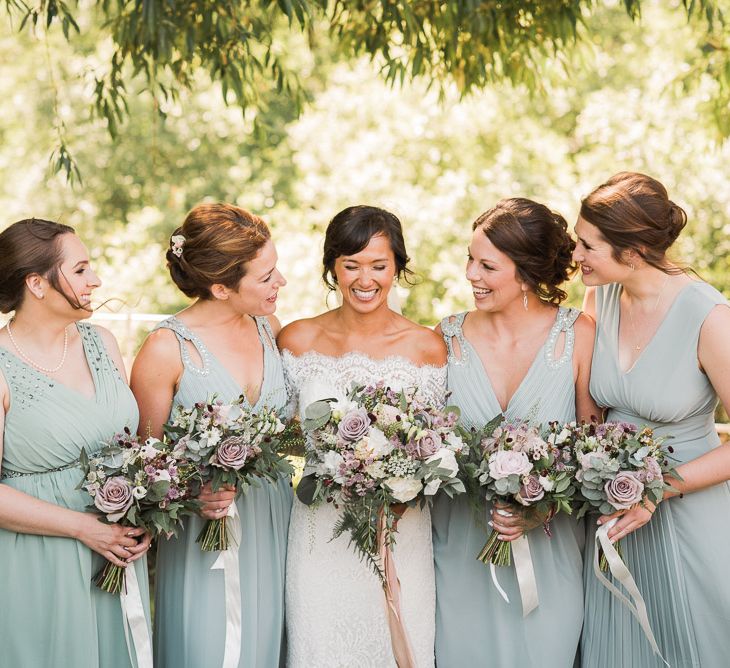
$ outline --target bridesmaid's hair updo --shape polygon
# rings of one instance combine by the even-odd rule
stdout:
[[[620,172],[598,187],[582,200],[580,217],[596,227],[612,248],[612,255],[616,261],[626,264],[622,253],[627,250],[633,250],[648,264],[666,273],[674,273],[682,270],[670,266],[665,256],[667,251],[677,238],[687,222],[687,216],[684,210],[669,199],[666,189],[658,180],[644,174],[632,172]]]
[[[334,269],[336,258],[343,256],[351,256],[362,251],[374,236],[383,235],[388,239],[395,259],[396,274],[399,279],[403,276],[409,277],[413,274],[407,266],[409,259],[407,254],[400,220],[393,214],[383,209],[374,206],[358,205],[342,210],[332,218],[326,230],[324,245],[322,277],[329,290],[335,290],[337,285]]]
[[[472,230],[481,229],[494,246],[509,257],[516,265],[518,278],[529,286],[542,301],[558,304],[568,296],[560,287],[575,271],[577,267],[571,257],[576,244],[567,231],[567,223],[562,216],[543,205],[525,198],[507,198],[501,200],[491,209],[480,215],[473,224]]]
[[[25,279],[32,274],[40,274],[75,308],[81,308],[80,304],[71,300],[59,284],[60,266],[63,260],[60,239],[62,235],[76,233],[70,226],[47,220],[32,218],[15,222],[0,233],[0,313],[7,313],[17,310],[22,304],[25,294]]]
[[[211,299],[210,287],[219,283],[230,289],[235,289],[246,272],[246,264],[253,259],[271,236],[267,225],[257,216],[241,208],[225,203],[200,204],[189,212],[182,225],[175,230],[170,240],[170,246],[166,253],[167,265],[172,279],[181,291],[190,298]]]

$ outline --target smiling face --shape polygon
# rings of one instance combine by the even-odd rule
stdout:
[[[613,248],[603,236],[598,228],[581,217],[579,217],[575,227],[577,242],[573,255],[573,259],[580,264],[582,282],[587,286],[595,286],[622,281],[631,270],[628,265],[618,262],[613,255]]]
[[[91,316],[91,297],[93,290],[101,285],[100,279],[90,266],[88,250],[76,234],[68,233],[61,236],[58,241],[61,252],[61,261],[58,267],[57,280],[58,290],[49,282],[48,288],[45,293],[49,307],[66,316],[71,315],[74,319],[85,318]]]
[[[483,227],[478,227],[474,232],[471,241],[466,269],[466,278],[471,283],[477,310],[491,312],[497,312],[514,303],[519,303],[522,309],[523,289],[527,286],[517,277],[517,268],[514,262],[494,245],[485,234]]]
[[[246,264],[246,273],[241,279],[236,289],[232,290],[225,289],[221,294],[225,294],[229,303],[239,312],[251,315],[272,315],[276,310],[276,304],[279,288],[286,285],[286,280],[276,267],[278,256],[273,242],[270,238],[264,244],[254,258]],[[219,291],[213,290],[214,295]]]
[[[343,297],[343,304],[348,306],[359,312],[364,313],[373,311],[383,304],[387,304],[387,297],[396,275],[396,263],[390,241],[385,235],[377,234],[372,237],[364,249],[352,255],[336,257],[334,264],[334,274]]]

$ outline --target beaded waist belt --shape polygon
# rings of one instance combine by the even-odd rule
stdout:
[[[79,458],[69,463],[59,467],[42,471],[32,472],[19,472],[3,467],[0,473],[0,479],[16,478],[53,473],[77,467],[79,464]]]

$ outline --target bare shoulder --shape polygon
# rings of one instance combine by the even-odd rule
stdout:
[[[584,312],[582,312],[575,321],[574,326],[574,331],[576,332],[576,340],[589,341],[592,346],[595,337],[596,329],[596,325],[595,320],[591,316]]]
[[[596,311],[596,288],[592,286],[588,286],[585,291],[583,305],[583,311],[590,316],[594,318]]]
[[[440,333],[430,328],[410,322],[407,331],[408,347],[416,353],[420,364],[426,364],[436,366],[442,366],[446,364],[447,360],[447,352],[446,345]]]
[[[176,335],[172,330],[165,328],[160,328],[153,331],[147,336],[138,353],[133,366],[133,373],[147,367],[166,368],[178,372],[182,365],[180,357],[180,347]]]
[[[730,307],[726,304],[717,304],[712,308],[701,326],[699,344],[701,353],[703,348],[722,349],[727,348],[727,333],[730,329]]]
[[[277,337],[277,343],[280,350],[287,350],[296,356],[298,356],[309,350],[313,349],[319,337],[326,331],[323,322],[324,314],[312,318],[300,319],[288,324],[281,329]]]

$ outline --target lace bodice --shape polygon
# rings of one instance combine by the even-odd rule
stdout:
[[[383,359],[376,359],[357,351],[351,351],[339,357],[330,356],[314,351],[309,351],[297,357],[285,348],[282,352],[287,388],[290,396],[296,403],[296,410],[302,410],[311,402],[327,397],[343,398],[354,384],[374,384],[382,380],[394,390],[417,388],[428,403],[439,405],[444,404],[447,388],[447,368],[428,365],[419,366],[409,359],[401,356],[389,356]]]

